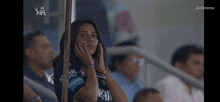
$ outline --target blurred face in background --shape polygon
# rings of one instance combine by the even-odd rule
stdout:
[[[30,61],[31,59],[31,62],[35,64],[35,65],[45,69],[52,68],[52,63],[49,62],[53,59],[54,55],[54,51],[50,44],[50,42],[47,38],[47,37],[43,35],[40,35],[34,38],[35,45],[34,43],[34,48],[28,48],[26,51],[27,56]]]
[[[200,80],[202,79],[204,72],[204,56],[201,54],[193,54],[191,53],[186,61],[184,68],[185,66],[185,72],[197,79]]]
[[[138,76],[140,69],[140,61],[142,64],[141,60],[142,61],[144,60],[137,55],[135,54],[130,54],[120,63],[118,63],[118,65],[117,69],[120,71],[131,81],[136,77]]]
[[[139,102],[164,102],[164,100],[161,94],[159,93],[151,93],[146,97],[142,99],[144,100]]]
[[[204,58],[202,54],[196,54],[190,53],[187,60],[185,61],[187,62],[179,62],[175,63],[175,66],[179,69],[186,73],[187,74],[199,80],[201,80],[204,74]]]

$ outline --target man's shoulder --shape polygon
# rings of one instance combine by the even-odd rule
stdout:
[[[25,65],[22,67],[24,67],[23,70],[23,74],[29,74],[27,73],[32,72],[31,68],[29,66]]]
[[[30,67],[26,65],[25,67],[24,65],[23,71],[23,75],[33,80],[33,79],[37,80],[36,79],[40,80],[41,79]]]
[[[156,84],[160,86],[161,85],[168,85],[168,86],[173,84],[178,83],[179,79],[177,78],[175,77],[177,76],[169,75],[164,78],[158,81]]]
[[[117,77],[117,73],[114,71],[115,72],[111,72],[111,75],[115,77],[116,75]]]
[[[120,82],[120,81],[122,77],[118,71],[113,71],[115,72],[111,72],[111,76],[118,82]]]
[[[175,76],[171,75],[169,75],[167,76],[159,81],[158,81],[154,87],[155,88],[159,90],[162,94],[162,95],[166,95],[166,92],[174,91],[175,94],[176,90],[177,90],[181,87],[178,87],[179,83],[178,84],[178,80]]]

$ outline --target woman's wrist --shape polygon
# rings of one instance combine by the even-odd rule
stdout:
[[[90,67],[94,67],[95,68],[94,64],[88,64],[86,67],[86,69]]]
[[[95,70],[96,68],[96,72],[97,71],[102,74],[102,73],[105,69],[105,66],[101,67],[102,66],[96,66]]]
[[[101,73],[104,75],[106,75],[110,73],[111,72],[107,66],[105,66],[105,68]]]

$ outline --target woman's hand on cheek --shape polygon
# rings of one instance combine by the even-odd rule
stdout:
[[[85,67],[90,64],[94,64],[94,62],[91,55],[90,55],[85,43],[81,44],[83,43],[76,43],[75,46],[74,51],[77,57],[80,59],[84,66]]]
[[[105,68],[103,54],[103,49],[101,43],[98,43],[98,50],[97,59],[93,59],[95,64],[96,70],[101,73],[103,72]]]

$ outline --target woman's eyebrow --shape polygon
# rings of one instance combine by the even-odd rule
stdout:
[[[89,31],[80,31],[80,33],[87,32]]]
[[[87,32],[89,31],[80,31],[80,33]],[[97,32],[93,32],[91,33],[95,33]]]
[[[94,33],[96,34],[96,32],[91,32]]]

